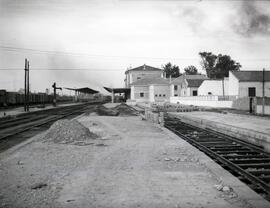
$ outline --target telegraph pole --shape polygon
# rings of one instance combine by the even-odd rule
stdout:
[[[55,108],[57,103],[56,94],[56,90],[58,89],[62,90],[62,88],[60,87],[56,87],[56,83],[54,81],[54,84],[52,86],[54,90],[54,96],[53,101],[53,105]]]
[[[29,112],[29,108],[30,98],[30,91],[29,76],[29,61],[27,61],[27,73],[28,71],[27,76],[27,112]]]
[[[26,113],[27,109],[27,59],[25,59],[25,70],[24,68],[25,72],[25,78],[24,93],[24,110]]]
[[[262,79],[262,115],[264,115],[265,111],[265,68],[263,68],[263,72],[262,76],[263,74]]]
[[[27,112],[29,111],[29,62],[26,58],[25,60],[25,79],[24,94],[25,95],[24,98],[24,111]]]

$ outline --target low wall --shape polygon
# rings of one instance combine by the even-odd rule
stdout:
[[[192,99],[189,99],[188,99],[184,97],[170,97],[170,102],[175,104],[178,103],[185,105],[203,106],[207,107],[222,108],[232,108],[233,101],[219,101],[219,100],[214,98],[211,100],[205,100],[193,99],[191,97],[187,97]]]
[[[262,114],[262,105],[257,105],[256,108],[256,113],[258,114]],[[265,106],[264,109],[264,114],[266,115],[270,115],[270,106]]]
[[[243,98],[239,98],[234,101],[233,100],[232,108],[242,110],[249,110],[249,99],[251,98],[247,97],[241,97]]]
[[[145,110],[144,119],[152,122],[156,124],[161,124],[159,125],[164,126],[164,113],[162,112],[154,112],[150,110],[146,109]]]
[[[256,113],[258,114],[262,114],[263,112],[262,113],[263,105],[263,99],[262,97],[257,97],[256,100]],[[263,98],[266,99],[264,101],[264,114],[266,115],[270,115],[270,98],[268,97]]]

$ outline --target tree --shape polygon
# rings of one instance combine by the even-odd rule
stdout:
[[[186,75],[194,75],[199,74],[198,71],[196,67],[192,65],[185,67],[184,70]]]
[[[227,55],[223,55],[219,54],[217,58],[217,61],[215,66],[216,72],[215,74],[216,78],[221,78],[228,77],[229,75],[229,71],[236,71],[240,70],[241,66],[238,62],[235,62],[235,61],[231,59],[231,57]]]
[[[221,79],[225,77],[228,77],[229,73],[229,71],[236,71],[240,70],[241,66],[239,63],[232,60],[230,56],[226,55],[219,54],[217,57],[216,55],[209,52],[200,52],[199,54],[202,59],[201,64],[203,68],[206,72],[208,77],[210,78],[214,78]]]
[[[206,72],[207,73],[207,77],[212,78],[213,74],[215,70],[215,65],[217,57],[217,56],[213,54],[210,52],[200,52],[199,55],[200,55],[202,59],[201,63],[202,67]]]
[[[169,62],[165,65],[161,67],[163,68],[163,69],[166,74],[166,78],[169,78],[171,76],[173,78],[179,77],[181,75],[179,71],[179,66],[173,65]]]

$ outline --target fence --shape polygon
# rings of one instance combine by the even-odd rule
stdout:
[[[170,102],[172,103],[176,103],[184,105],[204,106],[208,107],[223,108],[231,108],[232,106],[233,101],[231,100],[235,99],[231,96],[216,96],[210,95],[208,96],[196,96],[170,97]]]

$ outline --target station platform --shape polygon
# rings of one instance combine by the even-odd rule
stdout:
[[[0,118],[3,117],[11,116],[15,116],[20,114],[29,113],[24,111],[24,107],[22,106],[23,107],[18,107],[6,109],[0,109]],[[55,107],[51,104],[46,104],[44,108],[42,107],[43,108],[36,107],[39,105],[31,106],[30,105],[29,112],[33,112],[38,111],[50,109]],[[79,104],[81,103],[60,103],[56,105],[58,106],[56,107],[61,107],[73,105]]]
[[[192,125],[204,128],[209,128],[215,130],[224,134],[229,135],[254,144],[264,148],[268,152],[270,152],[270,117],[262,117],[249,115],[245,115],[229,113],[226,114],[222,113],[198,111],[194,111],[192,112],[180,112],[182,113],[173,112],[167,113],[170,115],[179,118],[183,121]]]
[[[201,207],[214,208],[263,208],[270,207],[270,203],[264,199],[204,154],[168,130],[146,121],[142,121],[139,116],[127,116],[123,117],[90,115],[77,118],[78,121],[99,137],[94,139],[92,144],[78,146],[64,143],[48,143],[42,139],[45,133],[36,136],[24,143],[5,152],[0,155],[0,178],[6,178],[0,181],[0,207],[20,207],[23,203],[24,207],[77,207],[124,208],[128,207],[155,208],[178,208],[182,207],[189,208]]]

